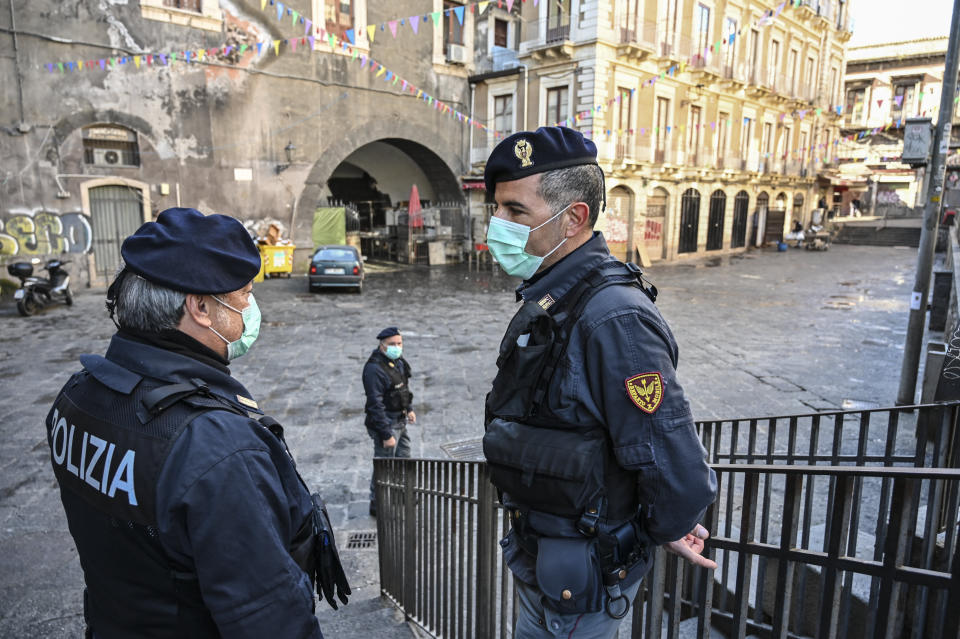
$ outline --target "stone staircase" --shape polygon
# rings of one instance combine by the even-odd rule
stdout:
[[[841,244],[865,245],[874,246],[896,246],[919,247],[921,231],[919,227],[890,226],[886,227],[846,224],[842,226],[834,242]]]

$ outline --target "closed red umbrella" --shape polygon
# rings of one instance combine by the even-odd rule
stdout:
[[[414,184],[411,189],[408,206],[408,223],[410,228],[421,228],[424,226],[422,212],[422,207],[417,186]]]

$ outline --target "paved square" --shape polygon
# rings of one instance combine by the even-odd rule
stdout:
[[[501,273],[473,272],[459,266],[434,269],[408,268],[370,272],[364,294],[334,293],[309,294],[304,277],[268,281],[254,288],[265,319],[257,345],[232,367],[235,375],[286,429],[288,441],[306,481],[325,496],[340,530],[374,530],[375,524],[366,514],[372,447],[363,425],[363,390],[359,375],[382,327],[397,324],[405,333],[405,357],[411,362],[418,424],[411,428],[414,455],[448,457],[443,447],[482,435],[483,400],[495,371],[495,351],[516,305],[512,291],[517,282]],[[675,332],[680,348],[679,374],[698,419],[803,413],[861,403],[892,405],[896,395],[916,250],[835,245],[829,252],[760,252],[680,264],[655,265],[646,272],[661,293],[657,304]],[[114,329],[103,308],[103,292],[81,291],[73,308],[57,307],[35,318],[20,318],[10,303],[0,306],[0,595],[0,637],[80,636],[82,575],[62,512],[46,445],[43,419],[60,386],[77,367],[80,353],[102,353]],[[396,636],[384,629],[397,621],[377,600],[376,552],[368,550],[344,551],[346,565],[359,592],[339,618],[323,604],[317,607],[327,636],[370,636],[363,627],[378,628],[377,636]]]

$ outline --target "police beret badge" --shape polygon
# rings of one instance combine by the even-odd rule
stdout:
[[[649,414],[654,413],[661,404],[663,399],[663,387],[662,378],[659,372],[651,372],[633,376],[625,380],[625,384],[629,397],[634,404],[643,411]]]
[[[529,167],[533,165],[531,158],[533,154],[533,149],[528,140],[520,138],[516,143],[514,147],[514,154],[521,162],[521,167],[524,168]]]

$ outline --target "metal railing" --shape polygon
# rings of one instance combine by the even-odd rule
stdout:
[[[960,622],[960,551],[957,527],[960,515],[960,450],[957,440],[958,402],[946,404],[702,422],[696,427],[718,478],[718,496],[702,522],[712,531],[707,553],[720,565],[715,571],[696,568],[660,551],[635,600],[632,617],[624,622],[620,637],[674,637],[696,625],[699,637],[712,627],[739,638],[749,633],[765,636],[940,637]],[[482,461],[374,459],[380,515],[378,525],[382,593],[404,611],[407,618],[435,637],[498,639],[511,637],[518,608],[511,573],[503,563],[497,542],[510,528]]]
[[[652,50],[656,48],[657,38],[657,24],[652,22],[645,22],[641,23],[635,21],[627,21],[619,27],[620,44],[635,44]]]
[[[615,153],[615,158],[618,162],[634,158],[636,149],[633,133],[623,132],[616,138]]]
[[[570,28],[570,24],[562,24],[554,27],[547,27],[546,32],[545,42],[551,44],[565,41],[569,39]]]

